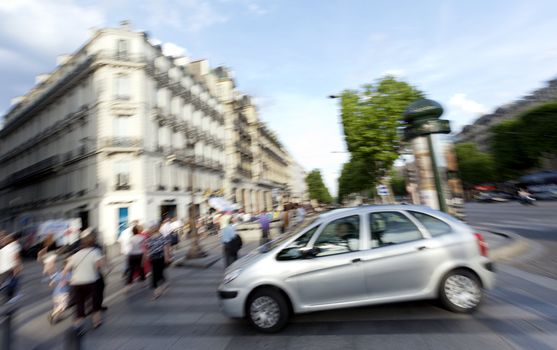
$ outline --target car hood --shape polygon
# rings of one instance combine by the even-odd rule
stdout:
[[[259,246],[258,247],[236,261],[226,269],[227,272],[232,271],[238,269],[244,269],[256,263],[262,259],[270,253],[268,252],[262,252]]]

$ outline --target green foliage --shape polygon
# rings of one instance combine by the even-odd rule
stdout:
[[[409,104],[419,98],[423,97],[423,93],[407,83],[396,79],[391,76],[386,76],[375,83],[363,86],[361,90],[347,90],[342,94],[341,109],[342,122],[348,150],[351,154],[351,161],[345,164],[339,182],[339,201],[346,194],[363,191],[374,187],[379,179],[386,175],[399,155],[400,141],[398,129],[402,124],[401,119],[402,114]]]
[[[310,199],[314,199],[321,203],[326,203],[328,204],[332,202],[332,198],[328,190],[323,181],[321,173],[319,169],[313,169],[306,177],[306,183],[308,187],[308,191],[309,193]]]
[[[547,156],[551,157],[557,155],[557,103],[553,103],[538,107],[523,114],[516,119],[499,124],[491,128],[493,135],[491,139],[491,150],[496,163],[496,169],[501,179],[512,179],[522,175],[529,170],[539,166],[542,158]]]
[[[395,172],[394,171],[391,177],[391,187],[394,195],[402,197],[407,195],[406,186],[406,181],[404,177]]]
[[[344,197],[352,193],[357,193],[371,188],[372,184],[366,172],[366,164],[361,160],[351,158],[349,162],[345,163],[342,168],[341,175],[338,180],[339,189],[338,198],[340,204],[344,198]]]
[[[460,176],[465,188],[471,188],[475,185],[485,183],[496,181],[495,166],[493,159],[490,154],[480,152],[477,148],[475,144],[471,143],[455,144],[455,152],[457,157]]]

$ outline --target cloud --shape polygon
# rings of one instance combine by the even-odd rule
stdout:
[[[488,108],[479,103],[467,97],[467,95],[463,93],[456,93],[450,98],[448,102],[449,106],[461,111],[471,114],[480,115],[488,113]]]
[[[165,55],[173,57],[180,57],[189,56],[187,50],[183,47],[171,42],[167,42],[162,44],[162,50],[164,54]]]
[[[83,43],[87,37],[88,28],[105,25],[105,14],[98,8],[91,6],[81,6],[70,0],[21,0],[17,1],[0,1],[0,39],[7,47],[18,47],[36,55],[56,55],[64,52],[73,51]]]
[[[252,2],[247,5],[249,12],[254,14],[260,16],[267,14],[269,11],[266,9],[261,7],[259,4]]]
[[[218,24],[228,22],[228,17],[219,12],[211,2],[207,0],[183,0],[181,1],[149,1],[142,6],[143,12],[148,19],[150,27],[163,28],[170,26],[180,30],[183,30],[195,33]]]

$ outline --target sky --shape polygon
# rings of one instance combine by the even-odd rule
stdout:
[[[557,1],[483,0],[454,1],[374,0],[105,0],[95,1],[62,0],[0,0],[0,115],[9,110],[11,98],[24,94],[33,86],[36,75],[54,70],[57,55],[73,52],[87,40],[90,28],[115,27],[122,20],[129,20],[135,30],[148,31],[151,37],[161,41],[167,54],[185,55],[193,59],[208,59],[212,66],[225,65],[233,70],[239,90],[254,97],[258,105],[260,117],[274,130],[294,158],[308,171],[317,168],[321,170],[327,186],[335,195],[341,166],[348,159],[340,125],[338,101],[326,98],[347,89],[354,89],[390,74],[408,82],[442,104],[453,129],[457,131],[478,117],[531,92],[557,76]]]

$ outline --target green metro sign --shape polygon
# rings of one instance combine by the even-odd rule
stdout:
[[[448,120],[439,119],[443,112],[443,109],[441,105],[435,101],[427,99],[420,99],[411,104],[405,111],[403,114],[403,119],[407,124],[404,134],[404,139],[409,140],[420,136],[424,136],[437,133],[442,133],[446,134],[451,132],[450,125]]]
[[[447,134],[451,132],[449,120],[439,119],[431,119],[429,120],[416,120],[413,124],[409,126],[405,129],[404,134],[405,139],[411,139],[416,137],[439,133],[443,134]]]

